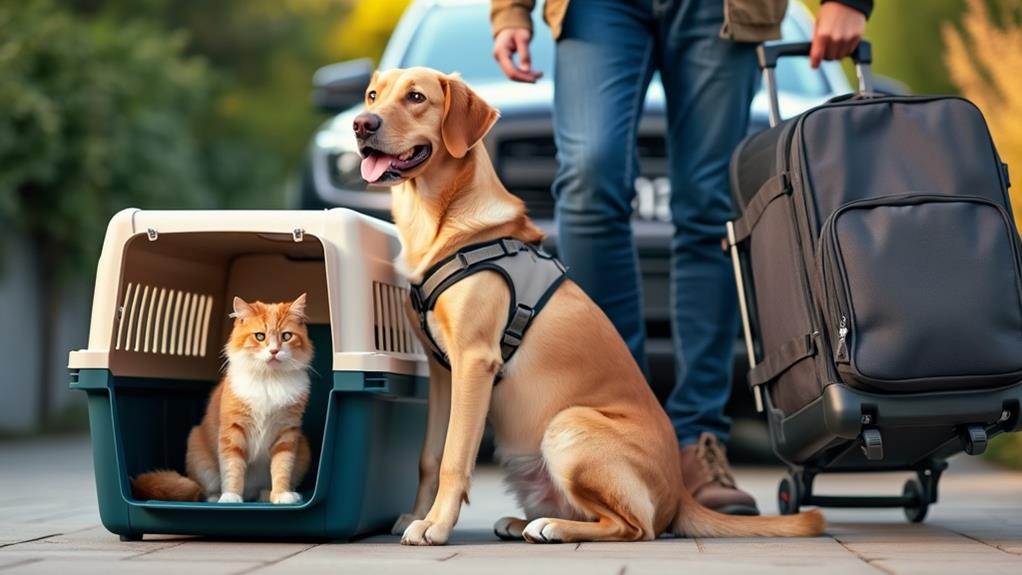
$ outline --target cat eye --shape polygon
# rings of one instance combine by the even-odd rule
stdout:
[[[266,334],[262,332],[256,332],[254,335],[255,339],[260,342],[264,341],[266,338]]]
[[[283,342],[287,342],[291,339],[293,334],[290,332],[284,332],[281,334],[281,338]]]
[[[420,92],[415,91],[411,91],[406,95],[408,100],[414,103],[421,103],[426,101],[426,97]]]
[[[378,93],[374,90],[370,90],[367,95],[367,100],[368,98],[369,102],[374,102]]]

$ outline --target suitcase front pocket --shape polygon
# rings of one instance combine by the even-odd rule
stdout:
[[[913,194],[852,202],[836,210],[822,226],[818,265],[821,272],[820,304],[837,371],[847,384],[875,391],[912,392],[965,389],[1003,385],[1022,380],[1022,284],[1020,280],[1018,243],[1007,212],[999,205],[983,198]]]

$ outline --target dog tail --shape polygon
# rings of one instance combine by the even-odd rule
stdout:
[[[143,474],[131,480],[132,493],[135,499],[142,500],[191,501],[198,501],[202,493],[202,488],[197,482],[174,471],[168,470],[160,470]]]
[[[767,517],[725,515],[707,508],[695,501],[685,488],[681,488],[678,513],[672,527],[675,535],[687,537],[747,537],[756,536],[779,537],[809,537],[821,535],[826,525],[823,515],[816,509],[792,515]]]

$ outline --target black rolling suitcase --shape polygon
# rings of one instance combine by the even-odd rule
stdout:
[[[958,97],[887,97],[871,93],[870,44],[862,42],[854,55],[860,80],[859,93],[836,99],[790,119],[779,121],[774,70],[778,57],[808,55],[809,44],[761,45],[759,55],[771,103],[771,128],[743,140],[731,160],[731,180],[736,219],[728,225],[728,241],[734,263],[751,368],[748,376],[759,408],[766,411],[774,450],[790,469],[777,494],[782,513],[795,513],[801,505],[860,507],[903,507],[910,521],[921,521],[937,496],[937,485],[947,457],[961,451],[980,454],[991,435],[1022,429],[1022,281],[1019,239],[1009,204],[1007,167],[1000,161],[981,113],[972,103]],[[914,470],[918,477],[907,482],[900,497],[832,497],[813,494],[813,479],[822,472]]]

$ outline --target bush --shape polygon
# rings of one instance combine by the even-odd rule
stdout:
[[[19,230],[36,240],[47,259],[44,265],[61,269],[85,262],[94,263],[110,215],[127,206],[172,208],[209,205],[210,193],[198,166],[201,148],[191,132],[209,107],[211,80],[204,61],[184,55],[185,39],[181,34],[169,34],[140,22],[86,22],[48,2],[5,3],[0,9],[0,68],[3,77],[0,86],[0,188],[0,213],[8,229]]]

